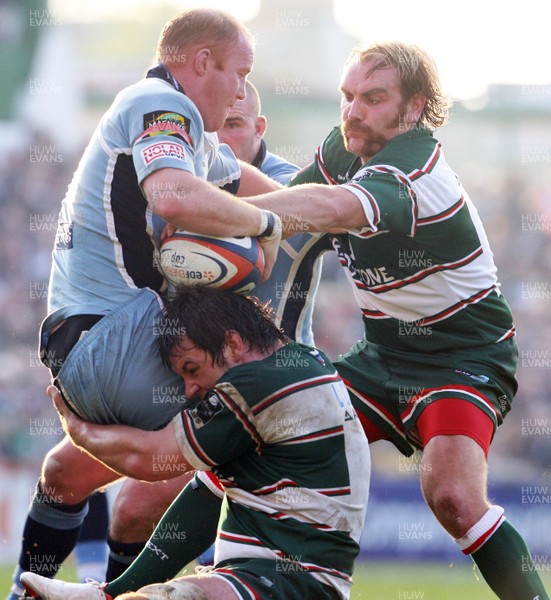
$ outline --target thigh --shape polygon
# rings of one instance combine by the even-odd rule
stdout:
[[[403,420],[410,418],[418,406],[422,406],[425,396],[431,401],[447,395],[450,389],[453,397],[462,397],[466,400],[475,403],[500,425],[510,409],[517,386],[515,375],[516,359],[516,347],[512,339],[508,341],[471,349],[459,349],[433,354],[396,353],[386,352],[386,358],[392,372],[391,386],[395,394],[403,391],[400,412]]]
[[[269,598],[275,600],[302,600],[306,599],[327,600],[335,600],[345,597],[349,594],[349,584],[343,584],[340,592],[334,587],[321,583],[313,574],[292,561],[251,558],[243,559],[230,559],[217,564],[205,577],[222,580],[229,584],[237,594],[236,598]]]
[[[171,479],[152,483],[130,479],[125,481],[113,505],[110,526],[110,534],[113,539],[126,543],[141,542],[148,539],[163,515],[172,502],[193,476],[192,472]]]
[[[254,598],[260,598],[260,596],[242,595],[238,594],[231,584],[220,578],[204,575],[206,576],[192,576],[177,578],[164,583],[150,584],[139,589],[135,596],[130,593],[119,597],[127,600],[142,599],[153,600],[179,598],[183,598],[187,599],[198,598],[197,594],[198,590],[192,586],[196,586],[203,592],[205,600],[238,600]],[[270,596],[262,596],[267,598]]]
[[[159,296],[148,290],[139,290],[132,301],[103,317],[71,351],[61,369],[56,381],[70,407],[84,420],[104,424],[120,423],[148,430],[159,429],[168,423],[174,415],[181,411],[185,400],[183,381],[161,361],[157,338],[162,331],[162,306]]]
[[[375,346],[363,340],[351,348],[349,352],[334,361],[334,365],[345,383],[350,395],[352,403],[357,413],[370,443],[383,439],[389,439],[403,453],[407,455],[413,454],[414,450],[408,441],[404,426],[400,418],[399,406],[388,393],[387,386],[391,376],[391,372]]]
[[[485,411],[480,409],[477,404],[452,395],[448,398],[441,398],[431,403],[421,412],[416,421],[415,428],[421,446],[425,447],[432,438],[438,435],[461,435],[472,438],[482,449],[486,457],[488,456],[489,448],[496,429],[496,423]]]
[[[497,428],[503,421],[510,408],[514,392],[514,372],[507,367],[507,361],[512,362],[512,353],[508,347],[496,349],[483,347],[469,350],[458,350],[433,354],[398,353],[394,351],[385,351],[385,359],[391,371],[391,377],[387,384],[388,393],[399,408],[399,416],[410,442],[419,448],[423,448],[423,437],[418,430],[420,416],[431,407],[438,405],[438,426],[445,423],[447,410],[442,409],[441,401],[447,403],[449,416],[447,426],[451,426],[450,430],[442,429],[436,433],[465,434],[476,440],[486,450]],[[456,414],[457,420],[453,429],[452,413]],[[498,368],[501,360],[504,365],[503,370]],[[490,431],[488,440],[488,426]]]
[[[47,453],[43,463],[41,478],[41,485],[43,493],[47,496],[56,498],[59,502],[70,505],[79,503],[95,491],[119,480],[121,476],[72,444],[70,438],[66,437]]]

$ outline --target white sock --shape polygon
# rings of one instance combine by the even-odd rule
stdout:
[[[504,510],[501,506],[494,505],[489,509],[477,523],[475,523],[463,537],[455,540],[464,554],[471,554],[480,548],[491,536],[497,529],[505,519]]]

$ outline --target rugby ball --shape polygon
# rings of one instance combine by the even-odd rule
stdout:
[[[173,235],[162,241],[160,251],[160,266],[167,279],[175,286],[203,285],[220,288],[239,293],[248,293],[260,282],[264,269],[264,254],[259,241],[254,237],[213,237],[180,230],[176,230]]]

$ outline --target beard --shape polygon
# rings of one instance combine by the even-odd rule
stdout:
[[[355,119],[348,119],[342,122],[340,128],[346,150],[361,158],[365,162],[380,152],[386,143],[396,135],[395,131],[398,129],[403,118],[402,109],[389,123],[382,128],[382,131],[388,131],[390,135],[388,137],[380,131],[376,131],[371,127]],[[405,103],[401,108],[405,108]],[[350,135],[351,132],[356,135]]]

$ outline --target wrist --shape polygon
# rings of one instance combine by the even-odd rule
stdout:
[[[278,217],[273,212],[266,210],[261,209],[261,220],[259,230],[255,237],[265,238],[269,238],[273,233],[277,223]]]

